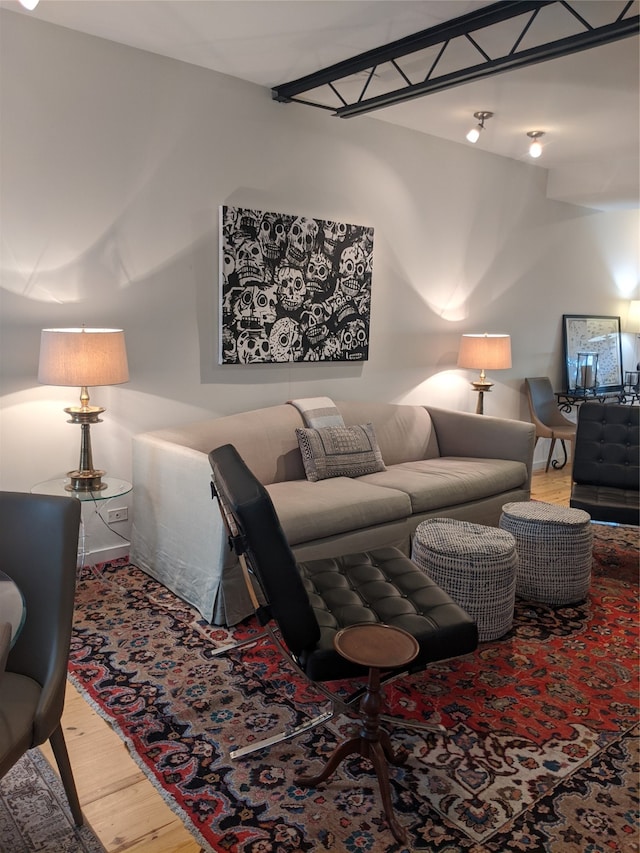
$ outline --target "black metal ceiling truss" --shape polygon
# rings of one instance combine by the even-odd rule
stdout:
[[[283,102],[297,102],[328,110],[343,118],[362,114],[496,74],[557,58],[639,34],[638,0],[592,4],[576,0],[504,0],[362,54],[296,80],[273,88],[273,99]],[[557,31],[559,37],[551,41],[540,34]],[[597,8],[598,20],[588,20]],[[601,20],[603,13],[609,15],[606,21]]]

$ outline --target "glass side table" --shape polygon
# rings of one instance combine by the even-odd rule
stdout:
[[[106,484],[106,488],[96,491],[85,491],[71,490],[67,489],[70,479],[65,477],[48,480],[37,484],[31,488],[31,493],[37,494],[71,496],[81,501],[101,501],[125,495],[132,491],[132,484],[122,479],[105,477],[101,481]]]
[[[31,488],[31,493],[48,495],[73,497],[85,504],[92,503],[96,504],[126,495],[132,491],[133,487],[130,482],[117,478],[103,477],[102,481],[107,487],[96,491],[88,491],[70,490],[66,487],[71,483],[69,477],[61,477],[38,483]],[[85,565],[87,553],[87,538],[85,521],[83,517],[81,521],[78,551],[78,566],[81,567]],[[113,536],[120,536],[128,545],[128,540],[112,530]],[[103,518],[104,524],[109,525]]]

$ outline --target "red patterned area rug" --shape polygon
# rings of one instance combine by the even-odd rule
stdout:
[[[638,785],[638,529],[596,525],[591,593],[583,604],[555,609],[518,600],[513,629],[501,640],[482,644],[474,655],[437,665],[385,688],[388,703],[397,716],[444,724],[446,734],[425,734],[399,724],[392,734],[393,743],[409,752],[405,766],[390,768],[394,811],[410,836],[408,848],[395,843],[384,819],[376,779],[368,762],[356,755],[342,763],[332,778],[315,790],[296,787],[295,774],[317,772],[339,739],[352,732],[353,721],[343,716],[303,736],[233,762],[228,755],[234,747],[265,736],[282,724],[296,724],[320,709],[321,701],[266,643],[213,658],[213,649],[255,631],[251,623],[229,630],[209,625],[191,608],[123,559],[80,572],[69,676],[129,745],[129,750],[205,849],[233,853],[304,853],[323,850],[397,853],[404,850],[485,853],[628,853],[639,850]]]

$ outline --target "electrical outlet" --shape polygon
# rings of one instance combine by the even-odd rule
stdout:
[[[108,509],[108,523],[122,522],[128,520],[128,507],[124,507]]]

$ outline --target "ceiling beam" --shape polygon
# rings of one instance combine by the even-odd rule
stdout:
[[[613,21],[597,27],[591,26],[572,5],[572,0],[505,0],[485,7],[362,54],[291,82],[272,88],[273,99],[283,102],[298,102],[328,110],[343,118],[359,115],[496,74],[557,58],[638,34],[640,30],[640,15],[629,16],[635,0],[629,0],[619,13],[617,4],[610,3]],[[523,49],[521,45],[527,33],[533,32],[535,25],[543,21],[545,8],[559,6],[569,13],[578,31],[571,35]],[[520,31],[514,42],[512,37],[497,55],[492,57],[481,47],[479,36],[482,30],[514,18],[519,18]],[[455,39],[464,39],[474,52],[478,61],[448,73],[439,73],[438,68],[449,44]],[[404,85],[376,96],[364,98],[377,69],[389,62]],[[436,58],[430,55],[423,79],[413,84],[397,61],[428,48],[435,48]],[[365,72],[358,96],[348,100],[335,84],[345,80]],[[311,94],[324,89],[329,99],[339,102],[332,106],[314,101]]]

